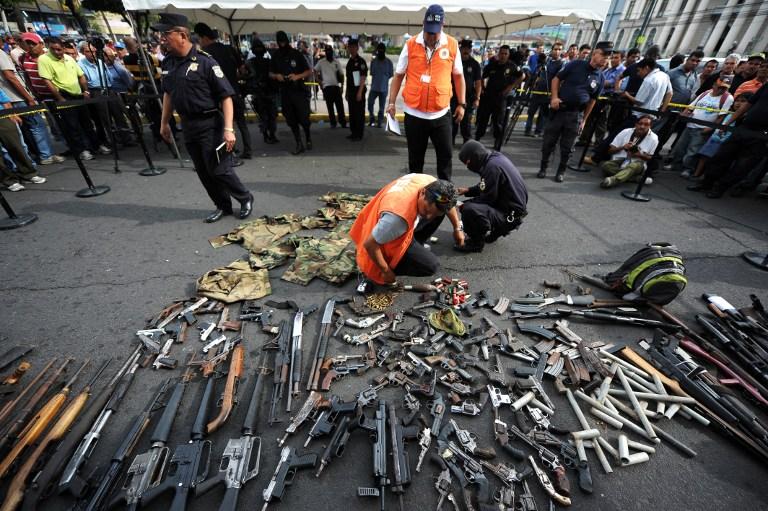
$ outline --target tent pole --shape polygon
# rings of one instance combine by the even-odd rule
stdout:
[[[126,15],[138,44],[140,55],[140,61],[143,61],[148,73],[149,80],[155,95],[160,96],[160,92],[154,78],[155,69],[153,64],[146,52],[143,45],[142,39],[139,33],[138,27],[131,11],[126,11]],[[183,160],[179,151],[175,138],[172,135],[171,139],[171,143],[178,160],[181,168],[184,168]],[[162,111],[162,101],[158,96],[157,100]]]
[[[113,42],[116,44],[117,40],[109,22],[104,11],[101,11],[102,17],[110,35]]]

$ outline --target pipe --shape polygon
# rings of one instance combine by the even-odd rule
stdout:
[[[633,465],[646,462],[650,459],[648,454],[644,452],[639,452],[629,455],[628,462],[621,465],[625,467]]]
[[[510,405],[511,409],[516,412],[520,410],[524,406],[529,403],[534,399],[534,394],[532,391],[528,391],[522,396]]]
[[[656,451],[654,447],[638,442],[628,439],[627,441],[628,447],[629,447],[635,450],[645,452],[649,454],[655,454]]]
[[[672,403],[690,404],[694,404],[697,402],[693,398],[685,396],[664,395],[645,392],[634,392],[635,397],[639,399],[654,401],[660,401]],[[619,396],[628,396],[627,392],[617,389],[608,390],[610,395]]]
[[[610,425],[617,429],[622,429],[623,423],[604,413],[598,409],[594,408],[589,409],[591,414],[605,423]]]
[[[598,444],[613,457],[618,461],[620,461],[618,451],[602,436],[597,438]]]
[[[630,401],[633,407],[638,414],[638,418],[643,427],[648,434],[650,439],[655,443],[661,442],[652,427],[639,402],[637,397],[631,388],[621,368],[618,368],[616,373],[626,391]]]
[[[600,436],[599,430],[595,429],[587,429],[589,430],[575,431],[570,433],[574,440],[584,441],[585,440],[590,440]]]
[[[620,461],[623,467],[628,464],[630,460],[629,455],[628,438],[625,434],[621,434],[618,438],[618,452]]]
[[[566,388],[565,392],[568,401],[583,429],[590,429],[590,425],[578,404],[571,390]],[[605,473],[612,473],[613,470],[599,443],[593,442],[593,448],[598,459]],[[618,426],[619,428],[622,426],[620,422]]]

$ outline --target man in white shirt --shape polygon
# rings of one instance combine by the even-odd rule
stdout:
[[[643,172],[647,162],[652,158],[658,143],[658,137],[651,129],[652,119],[650,115],[645,114],[637,119],[634,128],[628,128],[621,131],[611,142],[608,152],[613,159],[600,163],[600,167],[607,176],[599,185],[603,188],[609,188],[621,183],[628,181],[634,177],[639,177]]]
[[[334,58],[334,51],[331,46],[327,46],[325,50],[325,58],[319,59],[313,68],[319,74],[323,92],[323,96],[326,103],[331,128],[336,128],[337,124],[336,115],[343,129],[346,128],[346,120],[342,96],[340,79],[343,79],[343,73],[339,61]]]
[[[404,80],[403,98],[405,103],[405,126],[408,149],[408,168],[411,173],[422,173],[427,145],[430,140],[435,148],[437,163],[437,177],[450,181],[452,165],[452,122],[461,122],[466,107],[465,98],[465,85],[462,62],[458,49],[458,41],[441,30],[445,20],[444,9],[438,5],[432,5],[427,8],[424,20],[423,31],[408,41],[401,52],[390,87],[387,114],[393,118],[396,113],[395,102]],[[455,86],[457,104],[452,121],[450,111],[451,83]]]
[[[671,99],[673,92],[672,84],[668,75],[663,71],[656,67],[656,63],[654,59],[645,58],[638,63],[637,70],[639,76],[644,78],[641,86],[636,95],[634,96],[626,92],[623,93],[624,97],[634,105],[649,110],[657,110],[662,112],[666,111],[668,105]]]
[[[714,88],[701,94],[689,105],[687,110],[681,114],[683,120],[685,116],[698,120],[718,123],[724,118],[726,113],[732,106],[734,98],[728,91],[732,84],[732,76],[721,76],[716,79]],[[685,128],[671,153],[671,162],[663,168],[672,171],[681,170],[681,176],[688,179],[695,170],[698,158],[698,152],[711,135],[715,129],[694,123],[688,123]]]

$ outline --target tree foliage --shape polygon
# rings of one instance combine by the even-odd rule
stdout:
[[[86,8],[95,11],[104,11],[119,14],[125,14],[125,8],[121,0],[82,0],[81,5]]]

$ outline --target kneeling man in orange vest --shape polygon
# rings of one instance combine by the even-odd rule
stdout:
[[[464,244],[464,237],[456,207],[457,194],[453,183],[423,174],[408,174],[390,183],[380,190],[361,212],[350,231],[350,235],[357,247],[356,259],[359,268],[367,279],[378,284],[395,283],[396,275],[429,276],[437,272],[439,265],[437,258],[424,244],[437,229],[446,215],[452,224],[455,243],[460,246]]]

